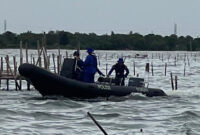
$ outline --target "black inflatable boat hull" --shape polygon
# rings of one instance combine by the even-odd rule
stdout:
[[[80,98],[92,98],[99,97],[120,96],[125,96],[135,92],[136,93],[140,93],[144,94],[148,96],[166,96],[166,95],[163,91],[159,89],[145,88],[132,87],[122,86],[111,86],[108,84],[100,84],[94,83],[94,84],[82,82],[71,79],[55,74],[43,69],[31,64],[21,64],[18,70],[20,74],[31,81],[32,85],[44,96],[62,96],[71,98],[75,97]]]

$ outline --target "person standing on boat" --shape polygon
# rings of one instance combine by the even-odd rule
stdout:
[[[98,72],[99,75],[106,76],[98,69],[97,64],[97,59],[94,53],[94,50],[91,48],[89,48],[87,49],[88,55],[85,60],[84,63],[84,79],[83,77],[84,82],[93,83],[94,83],[94,77],[96,72]]]
[[[80,53],[77,51],[76,50],[73,54],[75,60],[75,64],[74,68],[73,77],[72,78],[76,80],[83,81],[83,76],[84,70],[83,72],[84,68],[83,70],[84,66],[84,62],[80,59]]]
[[[115,75],[116,81],[117,79],[116,85],[120,85],[123,86],[126,84],[124,82],[126,77],[128,76],[129,72],[128,68],[127,67],[124,63],[123,58],[119,58],[116,64],[112,66],[111,70],[109,72],[107,77],[109,77],[112,73],[114,69],[116,74]],[[124,72],[124,71],[126,71],[125,75]]]

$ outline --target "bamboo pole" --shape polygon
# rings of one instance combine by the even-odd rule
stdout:
[[[50,56],[51,55],[47,56],[48,60],[48,64],[47,62],[48,66],[47,68],[48,68],[49,71],[50,69]]]
[[[38,48],[38,59],[37,58],[36,67],[39,64],[41,68],[41,54],[42,54],[43,48],[40,49]],[[39,44],[38,45],[39,46]],[[40,63],[39,62],[40,62]]]
[[[60,51],[60,47],[58,47],[58,55],[60,56],[61,55]]]
[[[135,62],[133,62],[133,71],[135,77]],[[153,55],[152,54],[152,56],[153,56]]]
[[[68,52],[66,50],[66,58],[68,58]]]
[[[30,63],[28,61],[28,46],[26,42],[26,63]],[[30,83],[31,82],[27,81],[27,90],[30,90]],[[31,56],[31,64],[32,62],[32,54]]]
[[[149,72],[149,63],[146,63],[145,70],[147,72]]]
[[[44,60],[47,59],[46,53],[45,52],[44,47],[42,47],[39,54],[38,59],[36,63],[36,67],[37,66],[39,62],[39,67],[41,67],[41,55],[43,51],[44,56]],[[44,64],[46,63],[45,61]]]
[[[7,76],[9,76],[9,72],[8,67],[9,63],[9,57],[10,56],[6,55],[6,58],[8,61],[6,61],[6,70]],[[9,90],[9,79],[6,79],[7,90]]]
[[[165,75],[166,77],[167,67],[167,63],[165,63]]]
[[[174,63],[176,67],[176,61],[177,59],[175,55],[175,62]]]
[[[59,61],[60,57],[59,59],[60,56],[58,54],[57,59],[57,73],[60,74],[60,63]]]
[[[20,65],[24,64],[23,63],[23,55],[22,51],[23,47],[22,49],[23,45],[23,43],[24,42],[20,41]],[[22,81],[20,76],[19,83],[19,90],[21,90],[22,86]]]
[[[48,59],[47,55],[46,42],[46,36],[45,32],[44,32],[42,40],[42,46],[43,50],[42,48],[43,52],[44,60],[44,65],[45,69],[49,70],[48,69]]]
[[[186,67],[186,62],[184,65],[184,75],[185,77]]]
[[[9,90],[9,79],[6,79],[7,91]]]
[[[44,68],[47,69],[48,68],[47,65],[48,65],[47,62],[47,58],[45,48],[43,46],[43,52],[44,62],[43,60],[44,64]]]
[[[20,76],[19,82],[19,86],[16,86],[20,89],[18,90],[22,90],[22,80]]]
[[[103,133],[104,135],[108,135],[106,132],[101,126],[94,118],[88,111],[87,113],[88,115],[98,127]]]
[[[14,76],[18,75],[17,74],[17,67],[16,58],[17,57],[13,56],[13,60],[14,70]],[[15,80],[15,89],[17,92],[17,84]]]
[[[62,55],[60,55],[59,58],[59,63],[60,67],[59,65],[59,71],[61,71],[62,61]],[[59,73],[60,75],[60,72]]]
[[[171,82],[172,90],[174,90],[174,89],[173,76],[171,72],[170,74],[171,78]]]
[[[46,54],[47,53],[46,46],[46,33],[44,31],[43,37],[43,41],[44,45],[43,43],[44,46],[43,46],[45,49]]]
[[[98,63],[100,67],[100,58],[98,54]]]
[[[53,52],[52,57],[54,69],[54,73],[56,73],[56,69],[55,58],[55,54]]]
[[[8,66],[8,68],[15,81],[18,88],[20,89],[20,85],[19,87],[16,77],[13,73],[11,68],[9,64],[9,60],[7,56],[5,59],[6,59],[6,62]],[[9,85],[9,82],[6,83]],[[7,88],[8,88],[8,87],[7,86]]]
[[[177,76],[175,76],[175,90],[177,90],[178,86],[177,80],[178,80]]]
[[[30,63],[33,64],[33,54],[31,54],[31,56]]]
[[[108,64],[106,62],[106,75],[108,75]]]
[[[44,53],[44,59],[45,69],[49,70],[48,69],[48,67],[49,63],[48,65],[48,59],[47,52],[46,48],[43,47],[43,52],[44,50],[43,55]]]
[[[40,43],[38,39],[37,41],[37,45],[38,57],[40,54]]]
[[[190,66],[189,56],[188,58],[187,56],[188,66]]]
[[[8,69],[9,63],[9,57],[10,56],[6,55],[6,60],[7,58],[6,65],[6,70],[8,76],[9,74],[9,67]]]
[[[35,66],[35,58],[33,56],[33,63]]]
[[[22,47],[22,41],[20,41],[20,65],[23,64],[23,55],[22,51],[23,47],[22,49],[23,45]]]
[[[170,56],[169,54],[168,58],[168,62],[169,62]]]
[[[151,66],[152,76],[154,76],[153,66],[153,62],[152,61]]]
[[[13,56],[13,61],[14,69],[14,73],[15,77],[17,73],[17,67],[16,63],[17,65],[16,60],[16,56]]]
[[[186,54],[184,54],[184,64],[186,60]]]
[[[41,58],[42,57],[39,57],[38,62],[39,63],[39,67],[42,67]],[[37,64],[36,65],[37,67]]]

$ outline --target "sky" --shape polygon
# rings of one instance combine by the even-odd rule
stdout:
[[[116,33],[128,34],[131,30],[134,34],[136,32],[144,35],[152,33],[162,35],[164,36],[174,34],[174,24],[177,24],[177,36],[183,36],[190,35],[194,37],[200,36],[200,0],[0,0],[0,33],[4,33],[4,20],[8,21],[7,22],[7,30],[16,33],[20,33],[30,31],[36,33],[60,30],[62,30],[74,33],[74,32],[87,33],[95,33],[100,35],[105,34],[110,34],[112,30]]]

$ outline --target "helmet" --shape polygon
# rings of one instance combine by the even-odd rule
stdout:
[[[80,55],[78,51],[75,51],[73,54],[73,56],[79,56]]]
[[[117,62],[120,63],[124,63],[123,58],[119,58]]]
[[[87,51],[89,53],[93,53],[95,51],[91,48],[88,48]]]

